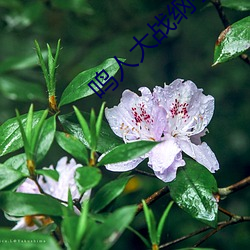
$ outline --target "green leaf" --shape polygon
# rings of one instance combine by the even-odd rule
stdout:
[[[170,190],[170,194],[173,199],[178,205],[181,208],[188,213],[193,217],[199,220],[212,227],[216,227],[217,223],[218,205],[213,195],[213,194],[218,192],[217,183],[213,176],[205,167],[194,161],[189,159],[185,159],[186,163],[186,167],[179,168],[176,179],[168,184]]]
[[[93,228],[90,232],[86,240],[86,244],[84,245],[83,250],[96,249],[100,249],[105,250],[110,248],[117,240],[129,224],[130,224],[134,217],[137,207],[135,206],[127,206],[116,210],[114,213],[110,214],[103,224],[100,225]]]
[[[95,67],[88,70],[82,72],[75,77],[69,84],[63,92],[59,106],[62,106],[66,104],[71,103],[75,101],[88,96],[94,94],[94,92],[88,85],[88,84],[91,80],[95,80],[96,74],[103,70],[104,70],[108,73],[110,77],[114,76],[117,71],[119,70],[119,66],[114,58],[110,58],[106,60],[101,64]],[[126,60],[124,59],[120,58],[118,59],[124,62]],[[101,85],[100,88],[102,87]]]
[[[104,102],[101,107],[97,118],[96,125],[96,137],[98,141],[99,137],[101,129],[103,117],[105,105],[105,102]]]
[[[1,74],[8,71],[15,70],[21,70],[34,67],[34,66],[38,66],[37,61],[37,56],[33,53],[30,55],[22,56],[18,57],[8,58],[7,60],[0,62],[0,72]],[[46,56],[46,52],[44,51],[42,52],[41,52],[44,57]]]
[[[62,223],[62,231],[64,242],[68,249],[76,250],[80,249],[80,247],[82,240],[87,228],[88,210],[88,201],[84,201],[81,215],[79,216],[75,216],[65,217]]]
[[[57,181],[58,181],[59,177],[59,173],[55,170],[49,169],[40,169],[36,170],[36,172],[37,174],[49,177],[54,180]]]
[[[67,249],[72,250],[77,250],[77,244],[76,239],[77,227],[79,220],[78,216],[71,216],[69,217],[65,217],[63,221],[62,222],[62,233],[64,242],[67,248]]]
[[[76,236],[77,248],[78,250],[80,245],[82,240],[84,235],[85,235],[88,223],[87,224],[88,219],[89,205],[89,201],[87,200],[85,200],[83,204],[82,211],[78,222]]]
[[[95,109],[91,109],[90,118],[90,124],[89,128],[90,127],[91,143],[91,148],[94,152],[96,149],[96,145],[97,141],[96,134],[96,116],[94,110]]]
[[[102,153],[106,152],[119,145],[123,144],[123,143],[122,139],[116,136],[110,128],[111,127],[107,124],[108,123],[103,121],[101,127],[100,134],[97,146],[97,151],[101,153]],[[79,125],[74,113],[70,113],[72,114],[63,115],[59,116],[59,119],[63,126],[69,133],[73,135],[81,141],[86,147],[90,148],[89,144],[86,139],[84,135],[80,126]],[[83,113],[86,118],[89,119],[90,117],[88,113]]]
[[[74,204],[71,192],[70,188],[68,188],[68,206],[67,204],[68,209],[72,212],[74,212]]]
[[[10,100],[21,101],[26,101],[24,102],[33,101],[38,101],[42,102],[46,100],[43,88],[39,85],[34,83],[29,82],[14,78],[14,77],[1,76],[0,79],[0,93]]]
[[[98,164],[98,166],[114,163],[126,161],[134,159],[143,155],[150,151],[152,148],[158,144],[158,142],[150,141],[138,141],[130,143],[129,143],[117,146],[117,147],[113,149],[109,152],[102,158]]]
[[[6,229],[0,228],[1,241],[0,245],[0,249],[4,250],[5,249],[18,250],[22,249],[23,250],[28,250],[32,249],[41,250],[59,250],[61,249],[58,245],[54,239],[54,238],[49,235],[44,234],[35,232],[17,231],[11,231]]]
[[[37,215],[41,214],[53,216],[62,216],[63,214],[63,210],[67,208],[66,207],[56,200],[48,196],[36,194],[32,194],[12,192],[1,192],[0,195],[0,208],[11,216]]]
[[[47,87],[48,91],[50,91],[49,78],[49,74],[46,66],[44,57],[42,53],[39,45],[37,41],[36,40],[34,41],[37,54],[37,55],[41,68],[42,69],[45,80]]]
[[[143,208],[146,221],[148,229],[148,231],[152,245],[158,243],[157,241],[156,224],[155,218],[153,213],[151,209],[149,209],[145,201],[143,200],[142,199]]]
[[[88,145],[91,145],[91,138],[92,140],[90,130],[88,124],[86,120],[79,110],[78,109],[77,107],[73,106],[74,109],[78,120],[81,126],[81,128],[85,138],[86,138]]]
[[[131,227],[129,226],[126,228],[138,236],[142,241],[149,250],[151,248],[151,244],[149,242],[144,236],[134,229]]]
[[[248,0],[236,0],[238,1],[232,0],[221,0],[221,3],[223,7],[225,7],[233,9],[240,11],[245,11],[250,10],[250,1]]]
[[[9,167],[10,168],[17,170],[27,176],[29,175],[29,172],[27,168],[26,161],[27,159],[25,153],[17,155],[16,155],[10,158],[4,162],[4,165]]]
[[[82,194],[89,189],[95,187],[100,181],[102,177],[102,175],[100,169],[93,167],[80,167],[82,168],[77,168],[75,175],[75,178],[78,189],[81,194]]]
[[[89,160],[88,159],[88,153],[86,148],[84,144],[81,142],[75,137],[74,136],[67,133],[61,132],[56,132],[56,139],[61,148],[63,149],[70,154],[76,159],[83,164],[89,165],[88,164]]]
[[[6,154],[14,151],[22,147],[23,143],[21,135],[19,128],[19,125],[16,117],[8,120],[0,126],[0,156],[2,156]],[[33,127],[37,124],[42,115],[44,111],[37,111],[39,112],[34,112],[33,117]],[[25,114],[20,116],[21,120],[22,120],[22,124],[25,124],[27,118],[27,114]]]
[[[91,207],[94,212],[98,212],[100,211],[108,205],[116,198],[122,193],[128,181],[132,176],[129,176],[125,177],[119,178],[106,184],[100,189],[98,191],[94,197],[91,204]]]
[[[167,217],[174,202],[172,200],[168,205],[163,214],[158,225],[157,230],[157,243],[160,244],[160,241],[162,233],[163,228]]]
[[[37,147],[40,141],[38,140],[40,139],[42,135],[42,131],[44,130],[45,120],[48,114],[48,110],[44,110],[44,111],[41,118],[38,122],[37,124],[32,131],[33,132],[31,140],[31,150],[34,155],[37,151],[36,152],[36,147]],[[50,143],[48,143],[49,145],[50,147]],[[51,118],[54,119],[54,117]],[[47,137],[47,134],[46,135]],[[54,135],[53,136],[54,138]]]
[[[39,162],[45,157],[51,146],[53,142],[55,136],[56,126],[56,117],[54,116],[46,120],[45,121],[42,128],[41,134],[39,138],[38,146],[37,151],[37,161]]]
[[[219,63],[225,62],[231,59],[236,57],[241,54],[245,51],[250,47],[250,16],[247,17],[227,27],[219,36],[215,46],[214,57],[214,62],[213,66]]]
[[[20,180],[20,181],[26,177],[26,176],[19,171],[16,170],[9,167],[5,165],[0,164],[0,190],[1,190],[10,185]]]

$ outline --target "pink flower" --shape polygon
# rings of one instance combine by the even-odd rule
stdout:
[[[140,96],[128,90],[124,91],[119,105],[105,110],[106,117],[112,129],[117,136],[122,137],[125,143],[140,140],[145,140],[162,141],[147,154],[139,158],[130,161],[113,164],[107,164],[106,168],[112,171],[125,171],[133,169],[146,158],[149,158],[148,166],[154,170],[156,176],[165,182],[169,182],[175,179],[178,167],[184,166],[185,162],[182,158],[182,151],[213,172],[219,168],[218,162],[214,154],[206,143],[202,143],[200,138],[205,134],[206,128],[212,117],[214,109],[214,98],[211,96],[206,96],[202,93],[202,89],[198,89],[193,82],[177,79],[169,85],[165,85],[164,88],[156,86],[152,94],[149,89],[144,87],[139,89],[143,95]]]
[[[59,173],[59,177],[58,181],[46,176],[39,176],[38,182],[41,187],[45,193],[50,195],[61,200],[66,201],[68,200],[68,190],[70,190],[73,199],[77,199],[81,196],[77,188],[76,183],[74,179],[75,172],[78,167],[81,167],[81,165],[76,163],[74,159],[70,159],[69,163],[67,157],[64,157],[59,160],[55,169],[52,165],[48,168],[43,169],[48,169],[55,170]],[[22,230],[33,231],[37,229],[39,224],[41,226],[47,223],[53,222],[47,218],[49,217],[39,216],[25,216],[19,220],[16,226],[11,230]],[[41,194],[36,184],[33,180],[28,178],[15,190],[18,192],[24,193]],[[90,189],[83,196],[80,202],[84,200],[89,198],[90,194]],[[36,224],[32,223],[36,220]]]

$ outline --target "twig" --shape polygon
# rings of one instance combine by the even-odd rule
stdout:
[[[206,227],[205,227],[189,234],[174,240],[164,244],[160,245],[159,248],[164,248],[178,243],[194,236],[204,232],[212,228],[208,226]]]
[[[243,222],[245,222],[250,221],[250,217],[248,216],[236,216],[236,215],[229,221],[225,221],[221,223],[220,224],[217,228],[213,230],[206,235],[193,246],[194,247],[196,247],[200,245],[210,237],[219,231],[226,227],[230,225],[237,224]]]
[[[247,177],[236,183],[224,188],[219,188],[218,191],[219,195],[223,198],[234,192],[238,191],[250,185],[250,176]]]
[[[219,212],[220,211],[231,218],[233,218],[235,215],[225,209],[221,207],[218,207]]]
[[[54,199],[55,200],[59,201],[59,202],[67,204],[69,202],[65,201],[64,201],[49,194],[45,192],[44,191],[37,180],[38,179],[32,179],[36,184],[40,193],[44,195],[46,195]]]
[[[143,175],[156,178],[155,174],[146,172],[141,170],[135,169],[134,168],[134,172],[136,172],[142,175]]]
[[[146,204],[149,205],[151,204],[161,197],[168,193],[169,193],[169,189],[166,185],[166,187],[164,187],[157,191],[147,198],[145,200]],[[143,209],[143,205],[141,202],[139,205],[138,203],[137,210],[136,214],[140,213]]]
[[[224,28],[228,28],[226,27],[230,26],[230,23],[226,15],[225,14],[225,13],[221,4],[220,0],[211,0],[211,2],[215,7],[223,24]],[[241,54],[239,57],[245,62],[249,65],[250,65],[250,60],[247,54]]]
[[[202,243],[203,242],[208,238],[217,232],[226,227],[233,224],[238,224],[238,223],[250,221],[250,217],[245,216],[245,217],[234,215],[234,217],[229,221],[223,221],[219,223],[218,222],[218,227],[202,238],[199,242],[195,244],[195,247]],[[167,243],[160,245],[159,248],[164,248],[178,243],[194,236],[202,233],[212,229],[212,227],[208,226],[207,226],[189,234],[179,238]]]

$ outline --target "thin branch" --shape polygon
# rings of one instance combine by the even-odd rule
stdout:
[[[219,188],[218,191],[219,194],[222,198],[227,196],[232,193],[240,190],[250,185],[250,176],[247,177],[236,183],[224,188]]]
[[[216,233],[226,227],[230,225],[236,224],[244,222],[246,222],[250,221],[250,217],[248,216],[236,216],[236,215],[229,221],[225,221],[221,223],[218,227],[210,232],[206,235],[193,246],[194,247],[196,247],[200,245],[209,238]]]
[[[221,4],[220,0],[211,0],[212,3],[215,7],[224,26],[224,28],[228,28],[226,27],[230,26],[230,23],[226,15],[225,14],[224,10]]]
[[[68,204],[67,203],[69,202],[65,201],[64,201],[49,194],[45,192],[44,191],[40,185],[36,178],[34,179],[32,179],[36,184],[38,188],[40,193],[44,195],[50,196],[52,198],[62,203]]]
[[[226,15],[221,4],[221,1],[219,0],[211,0],[211,2],[215,7],[223,24],[224,28],[226,28],[231,25],[230,24],[229,20]],[[249,65],[250,65],[250,60],[247,54],[241,54],[239,57],[245,62]]]
[[[236,216],[227,210],[221,207],[218,207],[219,212],[220,211],[231,218],[234,218],[232,217]]]
[[[142,175],[143,175],[156,178],[155,174],[143,171],[138,169],[134,169],[134,172],[136,172]]]
[[[176,244],[187,239],[199,234],[211,229],[211,227],[209,226],[202,228],[196,231],[184,236],[169,242],[161,245],[160,244],[159,248],[163,248],[168,247],[172,245]]]
[[[156,201],[158,199],[165,195],[165,194],[169,193],[169,189],[166,185],[166,187],[164,187],[157,191],[147,198],[145,200],[146,204],[149,205]],[[143,209],[143,205],[141,202],[139,205],[138,203],[137,210],[136,214],[140,213]]]
[[[200,234],[209,230],[212,230],[211,232],[202,238],[199,242],[195,244],[195,247],[202,243],[203,242],[208,238],[217,232],[226,227],[233,224],[238,224],[238,223],[250,221],[250,217],[245,216],[245,217],[233,215],[235,216],[229,221],[223,221],[219,223],[217,228],[213,230],[212,231],[213,228],[209,226],[202,228],[196,231],[184,236],[167,243],[160,245],[159,248],[165,248],[183,241],[196,235]]]

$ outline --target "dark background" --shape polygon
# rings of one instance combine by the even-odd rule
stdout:
[[[124,80],[114,92],[109,91],[103,98],[107,106],[111,107],[118,104],[122,93],[126,89],[137,91],[140,86],[147,86],[152,90],[154,86],[168,84],[177,78],[189,79],[196,83],[199,88],[203,88],[205,94],[209,94],[215,97],[216,103],[214,117],[208,127],[210,133],[206,135],[205,140],[214,151],[220,163],[220,169],[215,175],[219,187],[227,186],[249,175],[250,134],[249,129],[250,120],[249,103],[250,90],[249,81],[249,66],[238,58],[226,63],[212,67],[214,44],[223,27],[216,11],[212,6],[205,8],[206,4],[201,4],[202,0],[193,2],[197,8],[194,14],[188,14],[188,20],[183,19],[175,31],[170,31],[168,37],[156,48],[145,48],[145,55],[144,62],[135,68],[124,66]],[[62,41],[62,48],[59,58],[59,67],[57,73],[57,95],[59,99],[65,87],[78,73],[101,63],[106,59],[114,56],[126,58],[128,63],[134,64],[139,63],[141,56],[141,51],[138,46],[133,52],[128,52],[135,44],[133,36],[140,40],[147,32],[150,36],[144,40],[144,44],[156,44],[155,40],[151,38],[152,32],[146,23],[155,23],[154,16],[163,13],[167,14],[167,6],[171,1],[137,0],[117,1],[84,0],[30,1],[12,0],[8,1],[0,0],[0,64],[11,58],[21,57],[26,58],[35,54],[34,43],[35,38],[42,48],[46,50],[46,42],[55,48],[58,38]],[[0,73],[0,124],[15,115],[15,108],[19,109],[21,114],[27,112],[30,102],[20,101],[18,97],[8,94],[2,89],[9,83],[3,83],[2,77],[9,77],[42,86],[45,94],[46,90],[40,67],[33,67],[20,70],[10,70]],[[224,229],[208,240],[203,246],[229,250],[249,248],[249,223],[244,223]],[[169,241],[200,228],[204,225],[194,220],[175,205],[171,211],[165,227],[162,243]],[[145,198],[164,185],[160,180],[155,180],[148,177],[138,177],[139,184],[136,190],[125,195],[120,199],[119,204],[138,203],[141,199]],[[249,193],[247,189],[231,195],[219,204],[235,214],[244,215],[249,215]],[[144,249],[137,237],[126,232],[112,249]],[[102,102],[95,94],[75,103],[81,110],[89,111],[92,106],[98,111]],[[39,167],[47,166],[51,163],[55,164],[65,153],[54,143],[52,149]],[[170,199],[165,197],[156,202],[152,207],[158,219]],[[231,23],[249,15],[249,12],[239,12],[225,9]],[[142,213],[135,219],[134,226],[146,235],[145,222]],[[32,96],[36,111],[46,107],[45,103]],[[168,249],[182,248],[193,244],[200,238],[196,238]],[[107,179],[115,178],[117,174],[103,171]],[[73,108],[69,105],[62,108],[61,113],[71,112]],[[1,225],[12,226],[5,219],[1,216]],[[118,72],[116,80],[121,76]],[[220,220],[227,219],[223,215]]]

